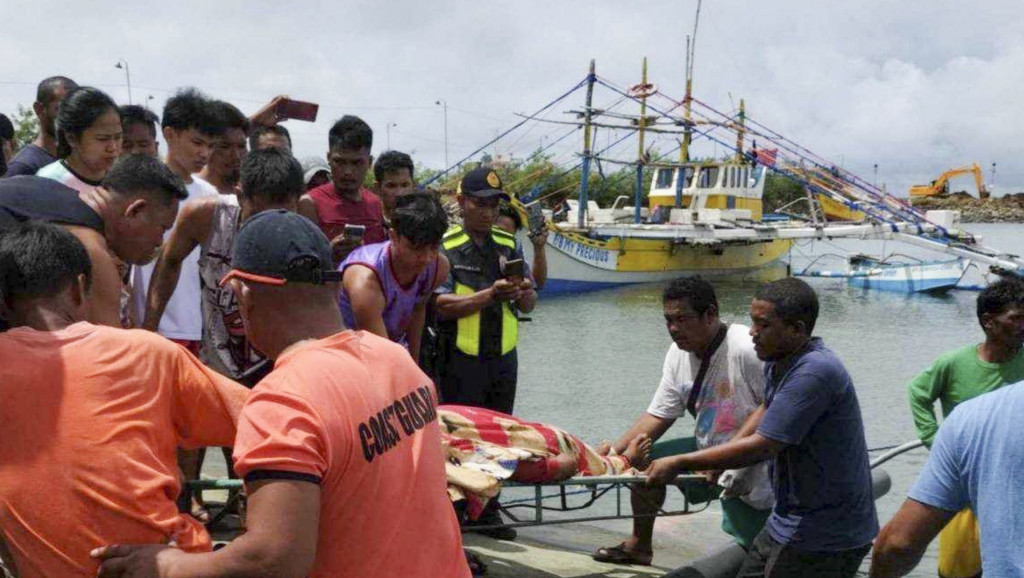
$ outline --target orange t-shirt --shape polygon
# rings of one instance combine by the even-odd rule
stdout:
[[[310,577],[337,577],[465,578],[471,576],[462,549],[460,529],[447,495],[434,386],[401,346],[365,331],[345,331],[328,338],[300,345],[278,358],[274,370],[256,386],[241,413],[235,445],[235,470],[246,479],[297,478],[319,483],[322,493],[316,560]]]
[[[202,525],[177,511],[175,500],[180,491],[176,447],[229,446],[233,441],[237,417],[249,390],[211,371],[182,348],[152,332],[112,328],[81,322],[51,333],[21,327],[0,334],[0,527],[21,577],[95,576],[99,565],[88,556],[92,548],[113,543],[165,543],[173,541],[187,551],[209,550],[211,540]]]

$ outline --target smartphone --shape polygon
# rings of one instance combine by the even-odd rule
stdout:
[[[506,278],[523,278],[525,275],[525,262],[521,259],[516,259],[514,260],[506,261],[502,267],[502,275]]]
[[[344,235],[347,237],[361,239],[364,235],[366,230],[366,226],[360,225],[346,224],[344,228]]]
[[[318,104],[307,102],[288,99],[284,99],[277,104],[275,112],[278,118],[285,119],[292,119],[310,122],[315,122],[317,117],[319,106]]]
[[[545,223],[545,218],[543,214],[543,209],[539,203],[535,203],[528,206],[528,210],[527,214],[529,231],[531,235],[535,235],[544,229]]]

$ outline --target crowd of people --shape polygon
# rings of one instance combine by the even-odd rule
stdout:
[[[374,160],[372,127],[353,115],[342,116],[329,130],[325,157],[299,162],[272,103],[252,116],[190,88],[174,93],[159,116],[142,106],[120,106],[104,92],[57,75],[40,82],[34,106],[40,134],[12,156],[10,121],[0,118],[5,175],[0,180],[0,488],[0,561],[11,576],[469,576],[483,565],[463,551],[460,527],[514,540],[516,531],[501,525],[498,483],[459,482],[458,460],[488,448],[518,481],[547,481],[578,475],[644,471],[647,483],[633,487],[633,535],[593,556],[612,563],[651,564],[655,516],[678,473],[708,472],[710,499],[721,493],[722,527],[747,553],[738,577],[853,576],[874,545],[871,576],[903,576],[941,530],[940,576],[1019,575],[1024,564],[1012,540],[1024,527],[1024,511],[1013,505],[1015,467],[1024,461],[1024,447],[1011,432],[1015,412],[1024,402],[1024,373],[1024,280],[1009,278],[993,284],[978,295],[978,316],[986,341],[943,356],[909,386],[912,410],[922,440],[933,449],[924,471],[898,515],[879,532],[862,417],[854,383],[837,355],[814,335],[819,306],[814,289],[795,278],[764,284],[752,296],[749,327],[722,320],[713,285],[697,276],[678,279],[665,288],[662,303],[671,344],[651,404],[615,442],[592,448],[559,427],[514,418],[520,316],[532,312],[547,275],[545,228],[532,227],[492,166],[467,171],[458,186],[459,221],[452,223],[436,192],[418,188],[411,156],[388,150]],[[213,552],[204,503],[186,489],[199,474],[207,447],[223,448],[231,474],[245,481],[246,533]],[[688,414],[697,422],[692,436],[664,439],[674,422]],[[518,233],[525,230],[535,251],[527,264]],[[933,407],[938,400],[948,418],[939,428]],[[452,508],[456,494],[470,508]]]

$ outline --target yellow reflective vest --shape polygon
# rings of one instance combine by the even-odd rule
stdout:
[[[469,295],[489,287],[501,277],[500,261],[522,258],[521,251],[517,251],[515,237],[500,229],[492,228],[490,237],[482,247],[473,242],[461,225],[456,225],[447,232],[442,241],[442,250],[450,262],[453,282],[452,293],[456,295]],[[442,322],[441,327],[458,351],[471,356],[493,357],[506,354],[515,349],[518,338],[518,321],[508,302],[496,302],[479,311],[459,319]]]

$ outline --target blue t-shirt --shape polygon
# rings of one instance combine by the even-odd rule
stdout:
[[[941,425],[924,469],[909,494],[909,498],[926,505],[956,513],[969,505],[975,511],[980,525],[982,565],[985,576],[1024,577],[1024,487],[1021,482],[1024,477],[1024,440],[1021,436],[1020,421],[1024,411],[1024,381],[960,404]]]
[[[766,526],[774,541],[802,550],[833,552],[858,548],[871,542],[878,532],[877,516],[873,499],[870,469],[860,408],[851,378],[837,356],[818,338],[814,338],[799,352],[785,375],[776,376],[774,362],[766,365],[766,411],[758,430],[761,436],[787,444],[770,465],[776,504]]]
[[[35,174],[41,168],[58,160],[51,155],[44,149],[33,144],[28,144],[9,162],[4,177],[10,177],[26,175],[30,176]]]

